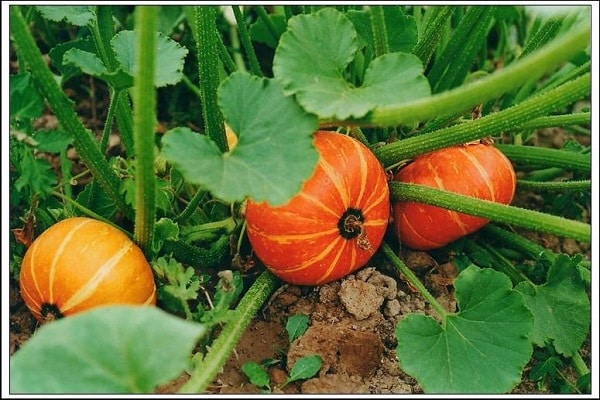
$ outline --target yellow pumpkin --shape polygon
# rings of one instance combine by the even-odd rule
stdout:
[[[36,238],[26,252],[21,266],[19,283],[22,297],[34,316],[41,322],[63,317],[99,306],[113,304],[156,305],[156,288],[152,270],[141,249],[123,232],[107,223],[84,217],[74,217],[62,220],[49,228]]]

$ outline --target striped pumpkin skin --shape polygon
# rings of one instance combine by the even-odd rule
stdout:
[[[156,288],[151,268],[140,248],[122,232],[113,226],[97,220],[83,217],[73,217],[60,221],[43,232],[26,251],[21,267],[19,283],[22,297],[34,316],[41,322],[74,314],[98,306],[112,304],[156,305]]]
[[[516,188],[516,176],[513,166],[506,156],[493,145],[478,143],[450,147],[421,155],[396,173],[394,180],[427,186],[504,204],[509,204],[513,199]],[[394,202],[393,207],[394,229],[402,244],[417,250],[428,250],[442,247],[459,238],[474,232],[490,222],[486,219],[416,202]]]
[[[258,203],[248,200],[245,213],[248,238],[256,255],[276,276],[289,283],[301,285],[318,285],[337,280],[365,265],[381,243],[389,221],[391,210],[387,178],[381,164],[369,149],[357,140],[339,133],[319,131],[314,134],[314,144],[320,156],[313,174],[303,185],[302,190],[283,206],[273,207],[264,202]]]

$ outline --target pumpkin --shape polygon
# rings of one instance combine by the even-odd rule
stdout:
[[[507,204],[512,201],[516,188],[516,176],[512,164],[504,154],[491,144],[478,143],[449,147],[421,155],[397,172],[393,179],[398,181],[423,185],[477,198]],[[428,250],[442,247],[460,238],[476,231],[489,222],[487,219],[416,202],[402,201],[393,203],[393,223],[394,229],[402,244],[417,250]]]
[[[312,175],[303,185],[300,191],[282,206],[272,206],[265,202],[258,202],[248,199],[245,212],[248,239],[256,255],[274,275],[289,283],[301,285],[319,285],[339,279],[365,265],[381,243],[389,221],[391,209],[386,175],[380,163],[368,147],[355,139],[335,132],[316,131],[313,142],[319,157]]]
[[[98,306],[113,304],[156,305],[156,288],[152,270],[141,249],[120,230],[104,222],[84,217],[74,217],[62,220],[50,227],[34,240],[25,253],[21,266],[19,283],[22,296],[26,305],[40,322],[44,322],[70,315]]]

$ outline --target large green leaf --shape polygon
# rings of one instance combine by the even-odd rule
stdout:
[[[54,21],[60,21],[64,19],[70,23],[77,26],[84,26],[92,23],[95,17],[94,6],[92,5],[75,5],[71,6],[61,5],[52,5],[48,6],[36,6],[37,10],[41,13],[44,18]]]
[[[286,97],[277,81],[255,77],[243,72],[236,72],[223,82],[219,90],[219,103],[225,119],[238,137],[237,145],[231,152],[221,153],[216,144],[205,135],[201,135],[186,128],[175,128],[164,135],[162,142],[164,157],[179,169],[188,181],[206,186],[216,196],[228,202],[241,201],[248,195],[257,201],[265,200],[274,205],[281,205],[300,190],[303,182],[312,174],[318,158],[318,154],[312,144],[312,134],[318,127],[316,118],[304,112],[291,97]]]
[[[174,41],[162,33],[157,32],[156,47],[156,58],[155,87],[161,87],[178,83],[182,78],[184,62],[188,52],[187,48]],[[119,32],[112,38],[111,42],[117,59],[125,71],[135,77],[137,68],[137,62],[135,58],[137,52],[134,50],[136,46],[136,32],[127,30]]]
[[[398,341],[397,354],[401,368],[416,379],[427,393],[506,393],[520,382],[522,370],[532,355],[532,345],[528,338],[534,320],[519,292],[512,290],[510,280],[506,275],[491,269],[481,269],[475,266],[470,266],[460,273],[455,282],[455,294],[460,311],[445,318],[445,324],[441,325],[434,319],[423,315],[411,314],[400,321],[395,328]]]
[[[189,322],[152,307],[128,306],[104,306],[53,322],[41,327],[32,338],[19,349],[10,360],[10,389],[12,393],[152,393],[158,385],[163,384],[177,377],[188,367],[192,351],[197,341],[207,331],[204,325]]]
[[[581,257],[571,259],[567,254],[560,254],[554,263],[549,269],[546,283],[542,285],[535,285],[529,282],[521,282],[515,288],[524,294],[525,302],[534,315],[534,325],[532,335],[532,341],[541,348],[548,343],[553,343],[555,349],[560,353],[566,356],[573,356],[579,349],[589,333],[591,317],[591,305],[577,267]]]
[[[321,118],[334,118],[342,120],[352,117],[359,118],[378,106],[398,104],[428,96],[430,92],[429,83],[423,75],[423,68],[419,59],[412,54],[397,52],[386,54],[372,61],[366,70],[364,81],[360,87],[355,87],[345,79],[346,69],[355,56],[359,48],[359,42],[354,25],[343,13],[331,8],[325,8],[314,14],[305,14],[292,17],[288,23],[288,30],[282,35],[273,60],[273,68],[274,76],[283,83],[287,92],[295,94],[300,104],[308,111],[316,114]]]

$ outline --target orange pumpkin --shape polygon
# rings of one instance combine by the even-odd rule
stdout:
[[[245,211],[248,238],[257,257],[277,276],[286,282],[302,285],[319,285],[339,279],[365,265],[381,243],[387,227],[391,210],[386,175],[380,163],[368,147],[348,136],[333,132],[319,131],[314,134],[314,144],[320,156],[313,174],[303,185],[300,192],[284,205],[275,207],[263,202],[258,203],[249,199]]]
[[[25,254],[20,271],[20,290],[25,303],[37,319],[42,322],[80,312],[98,306],[112,304],[125,304],[156,305],[156,288],[151,268],[140,248],[120,230],[104,222],[84,217],[75,217],[63,220],[52,226],[35,239]]]
[[[516,175],[510,160],[499,150],[491,144],[478,143],[454,146],[421,155],[403,168],[394,176],[394,180],[402,182],[419,184],[508,205],[513,199],[516,188]],[[489,222],[487,219],[416,202],[403,201],[393,203],[394,229],[402,244],[417,250],[428,250],[442,247],[459,238],[474,232]]]

